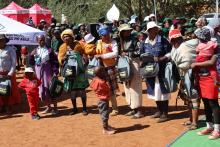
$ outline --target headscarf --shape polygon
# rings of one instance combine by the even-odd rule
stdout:
[[[204,27],[200,29],[196,31],[195,30],[195,34],[199,40],[200,39],[201,39],[205,41],[210,41],[211,39],[211,34],[209,29],[205,27]]]
[[[104,27],[99,28],[98,32],[100,36],[104,36],[110,34],[109,28],[106,26],[102,26]]]
[[[63,41],[64,37],[63,39],[64,35],[68,35],[74,38],[74,35],[72,30],[70,29],[65,29],[61,34],[61,38]]]

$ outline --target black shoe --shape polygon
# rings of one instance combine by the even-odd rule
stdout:
[[[150,117],[150,118],[154,118],[152,119],[156,118],[160,118],[161,114],[160,112],[156,112],[155,114]]]
[[[138,119],[144,117],[144,116],[141,111],[139,111],[131,117],[133,118],[131,119]]]
[[[78,110],[77,109],[73,109],[72,112],[69,113],[69,115],[74,115],[78,113]]]
[[[83,110],[82,113],[84,116],[88,115],[88,114],[87,110]]]
[[[32,120],[39,120],[40,118],[41,117],[37,114],[33,115],[32,116]]]
[[[129,111],[129,112],[124,115],[126,116],[131,116],[135,115],[135,112],[136,111],[133,110]]]
[[[157,121],[157,123],[160,123],[165,122],[169,120],[168,116],[164,114],[163,113]]]

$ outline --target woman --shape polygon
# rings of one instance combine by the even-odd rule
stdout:
[[[158,112],[157,112],[151,117],[154,118],[159,118],[158,123],[163,122],[168,120],[168,101],[171,97],[169,92],[168,91],[165,87],[165,85],[163,81],[163,79],[165,72],[165,67],[167,62],[167,58],[165,55],[171,50],[171,46],[168,41],[164,38],[162,36],[158,35],[159,29],[155,22],[149,22],[147,25],[147,31],[149,35],[145,42],[143,49],[140,54],[147,53],[145,52],[152,54],[154,57],[155,62],[159,62],[159,72],[157,76],[156,77],[148,78],[146,80],[148,97],[156,101]]]
[[[38,36],[37,37],[37,41],[39,45],[36,49],[33,50],[30,56],[30,65],[35,66],[35,70],[37,78],[40,79],[42,84],[41,85],[39,89],[39,95],[42,101],[43,100],[44,101],[47,107],[46,107],[45,111],[43,111],[44,114],[49,113],[53,113],[51,114],[56,115],[58,112],[57,107],[57,103],[56,99],[52,99],[50,96],[49,91],[49,84],[53,76],[57,76],[58,74],[58,68],[59,66],[57,58],[55,54],[52,50],[53,49],[48,49],[46,46],[45,37],[44,35],[40,35]],[[51,108],[51,104],[55,105],[54,106],[54,108]]]
[[[11,46],[6,45],[9,41],[9,39],[4,35],[0,34],[0,79],[4,79],[7,78],[11,80],[11,88],[13,91],[9,97],[4,97],[0,96],[0,106],[2,106],[2,112],[6,112],[5,111],[9,114],[13,113],[12,112],[12,106],[20,102],[20,95],[17,87],[16,78],[16,55],[15,48]]]
[[[184,41],[180,31],[176,29],[170,31],[169,35],[169,39],[172,45],[171,58],[177,67],[182,80],[181,81],[180,91],[184,90],[187,91],[187,97],[186,101],[189,108],[189,111],[190,117],[189,121],[183,123],[183,125],[187,126],[191,130],[197,129],[198,125],[198,120],[200,100],[198,96],[197,88],[195,87],[194,82],[194,74],[192,74],[192,70],[190,69],[190,65],[195,61],[196,49],[196,48],[198,44],[198,39],[192,39],[185,42]],[[189,84],[186,87],[185,83]]]
[[[118,111],[116,97],[116,90],[118,89],[117,80],[117,74],[115,66],[116,64],[116,58],[118,55],[118,47],[117,42],[111,39],[110,34],[109,28],[106,26],[104,26],[99,29],[99,35],[101,36],[101,40],[98,41],[96,51],[97,55],[94,56],[97,58],[101,58],[104,65],[108,73],[108,81],[110,85],[111,89],[111,95],[110,99],[112,104],[112,108],[113,110],[110,115],[114,116],[118,114]]]
[[[132,73],[133,75],[129,82],[124,82],[124,86],[125,96],[126,100],[129,105],[131,109],[132,110],[125,115],[127,116],[132,116],[132,118],[139,118],[143,117],[143,116],[140,109],[142,106],[142,79],[140,75],[140,60],[139,58],[140,54],[136,54],[138,50],[137,42],[138,42],[137,38],[135,38],[131,36],[131,31],[133,30],[128,24],[124,24],[119,27],[120,38],[121,48],[121,55],[124,56],[128,56],[131,60],[131,65],[130,63]]]
[[[73,53],[71,52],[71,56],[73,55],[77,61],[79,70],[79,73],[75,79],[73,80],[65,78],[64,81],[64,89],[67,91],[71,91],[71,99],[73,107],[73,109],[70,115],[73,115],[77,113],[78,112],[76,100],[77,97],[81,97],[83,108],[82,113],[83,115],[87,115],[88,114],[86,106],[87,98],[85,89],[89,86],[88,80],[85,74],[85,68],[84,64],[82,60],[83,50],[83,48],[79,42],[75,40],[74,35],[72,30],[68,29],[67,29],[62,32],[61,37],[64,43],[61,46],[59,50],[58,57],[58,58],[60,65],[62,65],[67,56],[67,51],[74,51]]]
[[[196,69],[197,72],[198,70],[202,68],[205,68],[210,73],[207,75],[199,74],[199,72],[196,75],[198,88],[199,92],[199,96],[201,97],[204,104],[205,113],[206,119],[207,128],[197,133],[199,135],[210,135],[209,138],[210,139],[215,139],[220,138],[220,108],[218,100],[218,88],[219,82],[215,82],[214,79],[217,78],[218,78],[217,70],[215,65],[218,57],[217,55],[213,55],[211,59],[211,60],[203,62],[197,62],[192,64],[191,67],[192,69]]]

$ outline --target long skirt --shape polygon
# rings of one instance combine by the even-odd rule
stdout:
[[[49,84],[51,80],[53,75],[53,71],[51,67],[50,63],[45,63],[47,64],[40,65],[36,65],[35,67],[36,75],[39,80],[41,80],[42,83],[39,88],[39,95],[42,101],[49,102],[51,99],[49,92]]]
[[[142,81],[140,73],[140,69],[139,67],[140,61],[138,59],[134,59],[132,60],[131,69],[133,73],[132,79],[128,82],[123,84],[124,85],[125,95],[126,101],[132,110],[133,109],[138,108],[142,106]]]

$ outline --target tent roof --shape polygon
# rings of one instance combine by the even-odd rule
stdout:
[[[32,13],[51,13],[51,11],[43,8],[38,4],[34,4],[30,9],[29,7],[29,12]]]
[[[7,17],[0,14],[0,34],[21,34],[36,33],[44,33],[43,31],[36,29],[21,23]]]
[[[24,13],[28,13],[28,9],[26,9],[20,6],[14,2],[11,2],[9,5],[4,8],[0,10],[1,14],[11,14],[14,13],[12,14]]]

